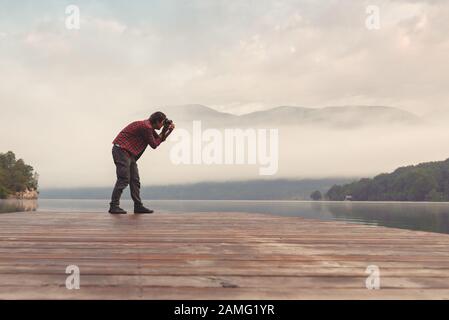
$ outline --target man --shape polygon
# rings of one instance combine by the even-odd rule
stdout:
[[[127,212],[119,207],[120,198],[123,191],[129,184],[131,196],[134,203],[134,213],[141,214],[146,214],[153,213],[153,210],[144,207],[140,197],[140,179],[137,165],[137,161],[141,156],[149,144],[154,150],[167,138],[175,127],[173,123],[167,119],[164,113],[160,112],[154,112],[148,120],[137,121],[133,122],[124,128],[113,141],[112,155],[116,168],[117,180],[111,196],[110,208],[109,213],[114,214],[126,214]],[[159,130],[163,128],[160,135],[154,130]]]

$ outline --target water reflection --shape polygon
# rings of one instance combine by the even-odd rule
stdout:
[[[19,212],[32,211],[36,211],[38,207],[38,201],[36,200],[24,200],[9,199],[5,200],[0,200],[0,213]]]
[[[336,219],[345,220],[355,220],[363,222],[369,222],[388,227],[404,228],[406,229],[428,231],[444,233],[449,233],[449,205],[440,203],[350,203],[344,205],[322,206],[321,210],[329,210]]]
[[[443,233],[449,234],[449,203],[402,203],[368,202],[321,202],[299,201],[227,201],[219,200],[215,201],[193,200],[151,200],[143,202],[157,211],[172,212],[239,212],[262,213],[286,216],[295,216],[323,220],[340,220],[364,224]],[[107,213],[109,200],[61,200],[39,199],[39,211],[56,211],[65,212],[69,211],[88,212],[102,212]],[[122,207],[132,213],[133,202],[129,200],[123,200]]]

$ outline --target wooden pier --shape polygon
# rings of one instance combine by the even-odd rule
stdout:
[[[21,213],[0,214],[0,299],[449,299],[449,235],[337,222],[328,222],[292,217],[242,213],[157,213],[150,215],[126,215],[112,216],[106,213],[68,213],[25,212]],[[66,289],[66,267],[74,264],[80,269],[80,289]],[[380,273],[380,290],[366,289],[367,268],[371,265],[378,266]]]

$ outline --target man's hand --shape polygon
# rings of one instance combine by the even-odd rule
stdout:
[[[164,127],[161,134],[162,141],[165,141],[166,139],[171,133],[175,127],[174,123],[171,123],[168,127]]]

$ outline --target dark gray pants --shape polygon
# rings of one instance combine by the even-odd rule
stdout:
[[[138,169],[137,164],[135,158],[127,154],[127,152],[117,146],[113,146],[112,153],[113,159],[116,166],[116,170],[117,180],[114,189],[112,193],[110,205],[113,206],[118,206],[120,202],[120,198],[123,191],[129,184],[130,190],[131,196],[135,206],[141,206],[142,202],[140,196],[140,181]]]

